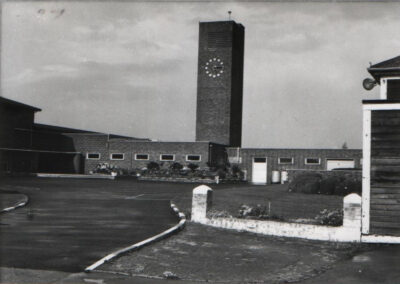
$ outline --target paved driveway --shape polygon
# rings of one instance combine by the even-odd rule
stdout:
[[[28,206],[0,215],[0,266],[5,267],[25,268],[74,272],[82,271],[86,267],[114,250],[127,246],[159,233],[176,224],[177,219],[170,209],[170,199],[181,194],[190,194],[193,185],[162,184],[154,183],[139,183],[133,180],[84,180],[62,179],[18,178],[2,178],[0,182],[0,190],[16,190],[29,196]]]

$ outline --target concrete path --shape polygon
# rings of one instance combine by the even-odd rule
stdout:
[[[400,245],[381,245],[379,246],[375,246],[375,249],[359,253],[350,258],[338,263],[325,273],[319,276],[304,282],[304,284],[336,283],[345,284],[356,284],[360,283],[365,284],[389,284],[400,283]]]
[[[318,275],[332,268],[337,263],[353,256],[360,247],[354,245],[306,241],[295,239],[268,237],[259,235],[213,228],[193,223],[189,223],[183,232],[173,237],[122,257],[102,266],[98,270],[137,276],[145,276],[155,278],[162,278],[168,271],[177,278],[187,281],[204,281],[230,283],[249,283],[262,281],[266,283],[273,283],[301,281]]]
[[[189,266],[186,272],[177,275],[178,277],[190,273],[195,273],[205,275],[209,283],[220,283],[213,273],[219,269],[219,276],[228,275],[230,271],[234,276],[229,276],[227,281],[222,280],[222,283],[231,282],[229,279],[235,278],[232,283],[246,283],[245,278],[251,278],[258,279],[248,283],[285,283],[290,279],[296,283],[313,284],[325,283],[330,284],[374,284],[378,283],[389,284],[399,283],[400,275],[398,268],[400,261],[400,246],[373,246],[359,250],[351,250],[346,252],[346,247],[336,247],[332,244],[328,245],[323,243],[311,242],[301,243],[283,239],[272,239],[250,234],[236,233],[243,243],[241,247],[248,246],[248,250],[244,250],[239,254],[231,253],[235,250],[225,245],[222,257],[215,258],[215,253],[205,259],[203,247],[207,247],[208,240],[199,245],[197,250],[191,249],[194,253],[187,264],[174,267],[169,271],[176,273]],[[179,234],[164,242],[161,249],[159,245],[155,244],[149,247],[121,258],[110,265],[122,264],[119,268],[119,274],[114,272],[71,273],[56,271],[7,268],[0,268],[1,283],[14,284],[42,284],[46,283],[63,284],[87,284],[92,283],[111,284],[186,284],[203,283],[198,281],[165,279],[164,275],[147,275],[138,273],[130,274],[128,268],[125,273],[120,270],[136,259],[139,263],[134,263],[132,271],[147,262],[146,272],[166,269],[165,263],[157,263],[151,256],[150,251],[156,251],[162,254],[173,249],[170,245],[175,244],[175,251],[185,246]],[[189,260],[184,253],[188,249],[184,249],[176,259],[177,254],[171,254],[173,263],[181,262]],[[266,247],[271,246],[265,253],[265,258],[262,251],[257,251],[256,245],[259,249],[260,242]],[[259,264],[251,265],[252,257],[258,257]],[[219,261],[224,255],[231,255],[230,260]],[[209,234],[209,230],[203,230],[200,225],[199,239],[202,232]],[[190,224],[187,229],[193,234],[195,229]],[[247,245],[249,241],[256,242],[253,248]],[[205,269],[212,267],[209,275]],[[310,252],[304,253],[304,249],[310,249]],[[165,260],[167,256],[160,256]],[[320,264],[315,261],[319,258]],[[293,249],[296,245],[299,249]],[[230,264],[234,265],[227,269]],[[247,266],[246,271],[242,270]],[[292,250],[293,254],[288,253]]]

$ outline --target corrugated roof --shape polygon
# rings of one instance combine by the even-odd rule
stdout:
[[[41,109],[34,107],[30,105],[25,104],[12,100],[5,98],[0,96],[0,104],[3,104],[18,108],[30,109],[31,110],[36,111],[34,112],[41,111]]]

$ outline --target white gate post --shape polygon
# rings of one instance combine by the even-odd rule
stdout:
[[[361,197],[357,194],[353,193],[344,197],[343,202],[343,227],[358,229],[361,234]]]
[[[212,200],[212,189],[209,187],[205,185],[200,185],[193,190],[192,202],[192,206],[191,221],[201,223],[205,222],[206,218],[207,209],[211,206]]]

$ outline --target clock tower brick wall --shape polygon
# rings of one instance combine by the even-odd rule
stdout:
[[[198,80],[197,93],[196,136],[196,141],[207,141],[235,147],[241,147],[242,119],[243,68],[244,48],[244,27],[232,21],[224,21],[220,22],[206,22],[200,23],[199,32]]]

